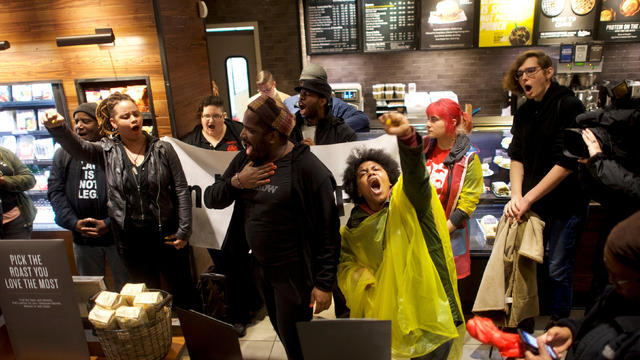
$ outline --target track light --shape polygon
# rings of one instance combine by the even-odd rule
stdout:
[[[3,40],[5,41],[0,41],[0,50],[5,50],[10,48],[10,44],[9,41]]]
[[[95,34],[83,35],[60,37],[56,37],[56,42],[58,47],[79,45],[102,44],[113,43],[115,39],[112,28],[100,28],[95,30]]]

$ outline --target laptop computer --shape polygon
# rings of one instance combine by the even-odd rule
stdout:
[[[391,360],[391,321],[387,320],[361,319],[336,319],[334,320],[316,320],[309,322],[298,322],[297,327],[303,354],[305,360],[350,360],[357,359],[380,360]]]
[[[178,315],[190,358],[194,360],[242,360],[242,356],[239,342],[237,334],[231,325],[201,313],[191,310],[186,310],[176,307],[175,311]]]

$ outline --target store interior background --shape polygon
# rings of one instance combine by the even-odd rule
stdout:
[[[301,53],[299,0],[206,0],[209,14],[205,20],[198,17],[197,0],[94,0],[84,1],[62,0],[24,0],[1,2],[0,11],[0,35],[11,43],[11,48],[0,53],[0,82],[62,80],[69,109],[74,109],[78,103],[73,79],[134,76],[150,76],[159,135],[183,136],[196,125],[195,113],[199,99],[211,91],[205,28],[207,24],[258,22],[262,68],[274,73],[280,91],[293,95],[302,66]],[[329,82],[356,82],[362,84],[365,102],[365,111],[371,120],[375,120],[375,101],[372,96],[372,85],[378,83],[416,83],[418,91],[451,90],[457,94],[461,103],[469,103],[482,109],[478,116],[499,115],[505,101],[501,86],[501,79],[508,66],[525,48],[474,48],[468,49],[320,55],[307,56],[308,61],[320,64],[327,70]],[[597,78],[616,81],[636,77],[640,64],[640,43],[605,44],[603,70]],[[95,28],[111,27],[116,37],[115,46],[84,46],[56,47],[55,37],[93,33]],[[538,47],[557,59],[559,46]]]
[[[149,76],[159,135],[179,137],[189,132],[198,121],[195,115],[199,100],[211,91],[206,24],[257,22],[260,36],[261,67],[274,73],[280,91],[293,95],[303,63],[300,34],[301,22],[299,0],[207,0],[209,15],[204,19],[198,17],[197,0],[22,0],[0,2],[0,40],[9,40],[12,48],[0,52],[0,82],[62,80],[69,111],[73,111],[78,103],[74,79],[137,76]],[[418,91],[451,90],[457,94],[461,104],[469,103],[482,108],[478,116],[499,115],[505,103],[501,85],[502,76],[510,64],[525,48],[475,48],[455,50],[412,51],[309,56],[307,60],[325,66],[330,82],[361,82],[365,100],[365,111],[374,125],[375,119],[375,101],[372,96],[372,85],[378,83],[416,83]],[[640,43],[605,44],[603,70],[597,78],[618,81],[628,78],[637,79],[640,66]],[[57,48],[55,38],[61,36],[92,34],[95,28],[112,28],[116,38],[115,46],[86,45]],[[68,232],[34,234],[34,238],[61,237],[70,238]],[[557,59],[559,46],[538,47]],[[588,288],[588,279],[587,275],[575,283],[577,290]],[[588,264],[578,264],[580,274],[588,274]]]

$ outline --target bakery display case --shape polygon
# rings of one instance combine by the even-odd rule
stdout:
[[[510,191],[509,176],[510,160],[507,154],[507,150],[512,136],[510,132],[512,121],[512,116],[489,116],[485,117],[473,117],[474,128],[468,137],[478,150],[478,156],[482,165],[484,184],[484,192],[480,195],[480,200],[476,209],[469,221],[470,239],[470,251],[472,255],[489,255],[492,248],[497,223],[501,216],[505,205],[510,199]]]
[[[132,97],[142,114],[143,120],[143,129],[154,136],[158,136],[158,133],[149,76],[134,76],[132,77],[75,79],[76,90],[79,103],[92,102],[98,103],[113,93],[118,92],[126,94]]]
[[[57,230],[61,229],[54,223],[54,214],[47,197],[48,179],[52,166],[54,153],[58,146],[43,125],[44,114],[47,110],[54,109],[69,121],[69,115],[61,81],[44,81],[5,83],[0,83],[0,145],[14,152],[23,163],[29,168],[36,178],[36,185],[26,193],[33,201],[38,211],[34,223],[34,230]]]

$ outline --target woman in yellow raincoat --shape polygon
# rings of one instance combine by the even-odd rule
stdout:
[[[374,318],[392,321],[392,356],[428,359],[447,358],[452,344],[464,322],[457,289],[456,272],[444,211],[426,171],[422,140],[402,114],[392,113],[379,117],[388,134],[397,136],[403,176],[399,172],[398,165],[389,155],[378,149],[358,149],[349,157],[343,177],[343,186],[356,205],[346,226],[341,229],[342,243],[340,263],[338,267],[338,283],[345,296],[352,318]]]

